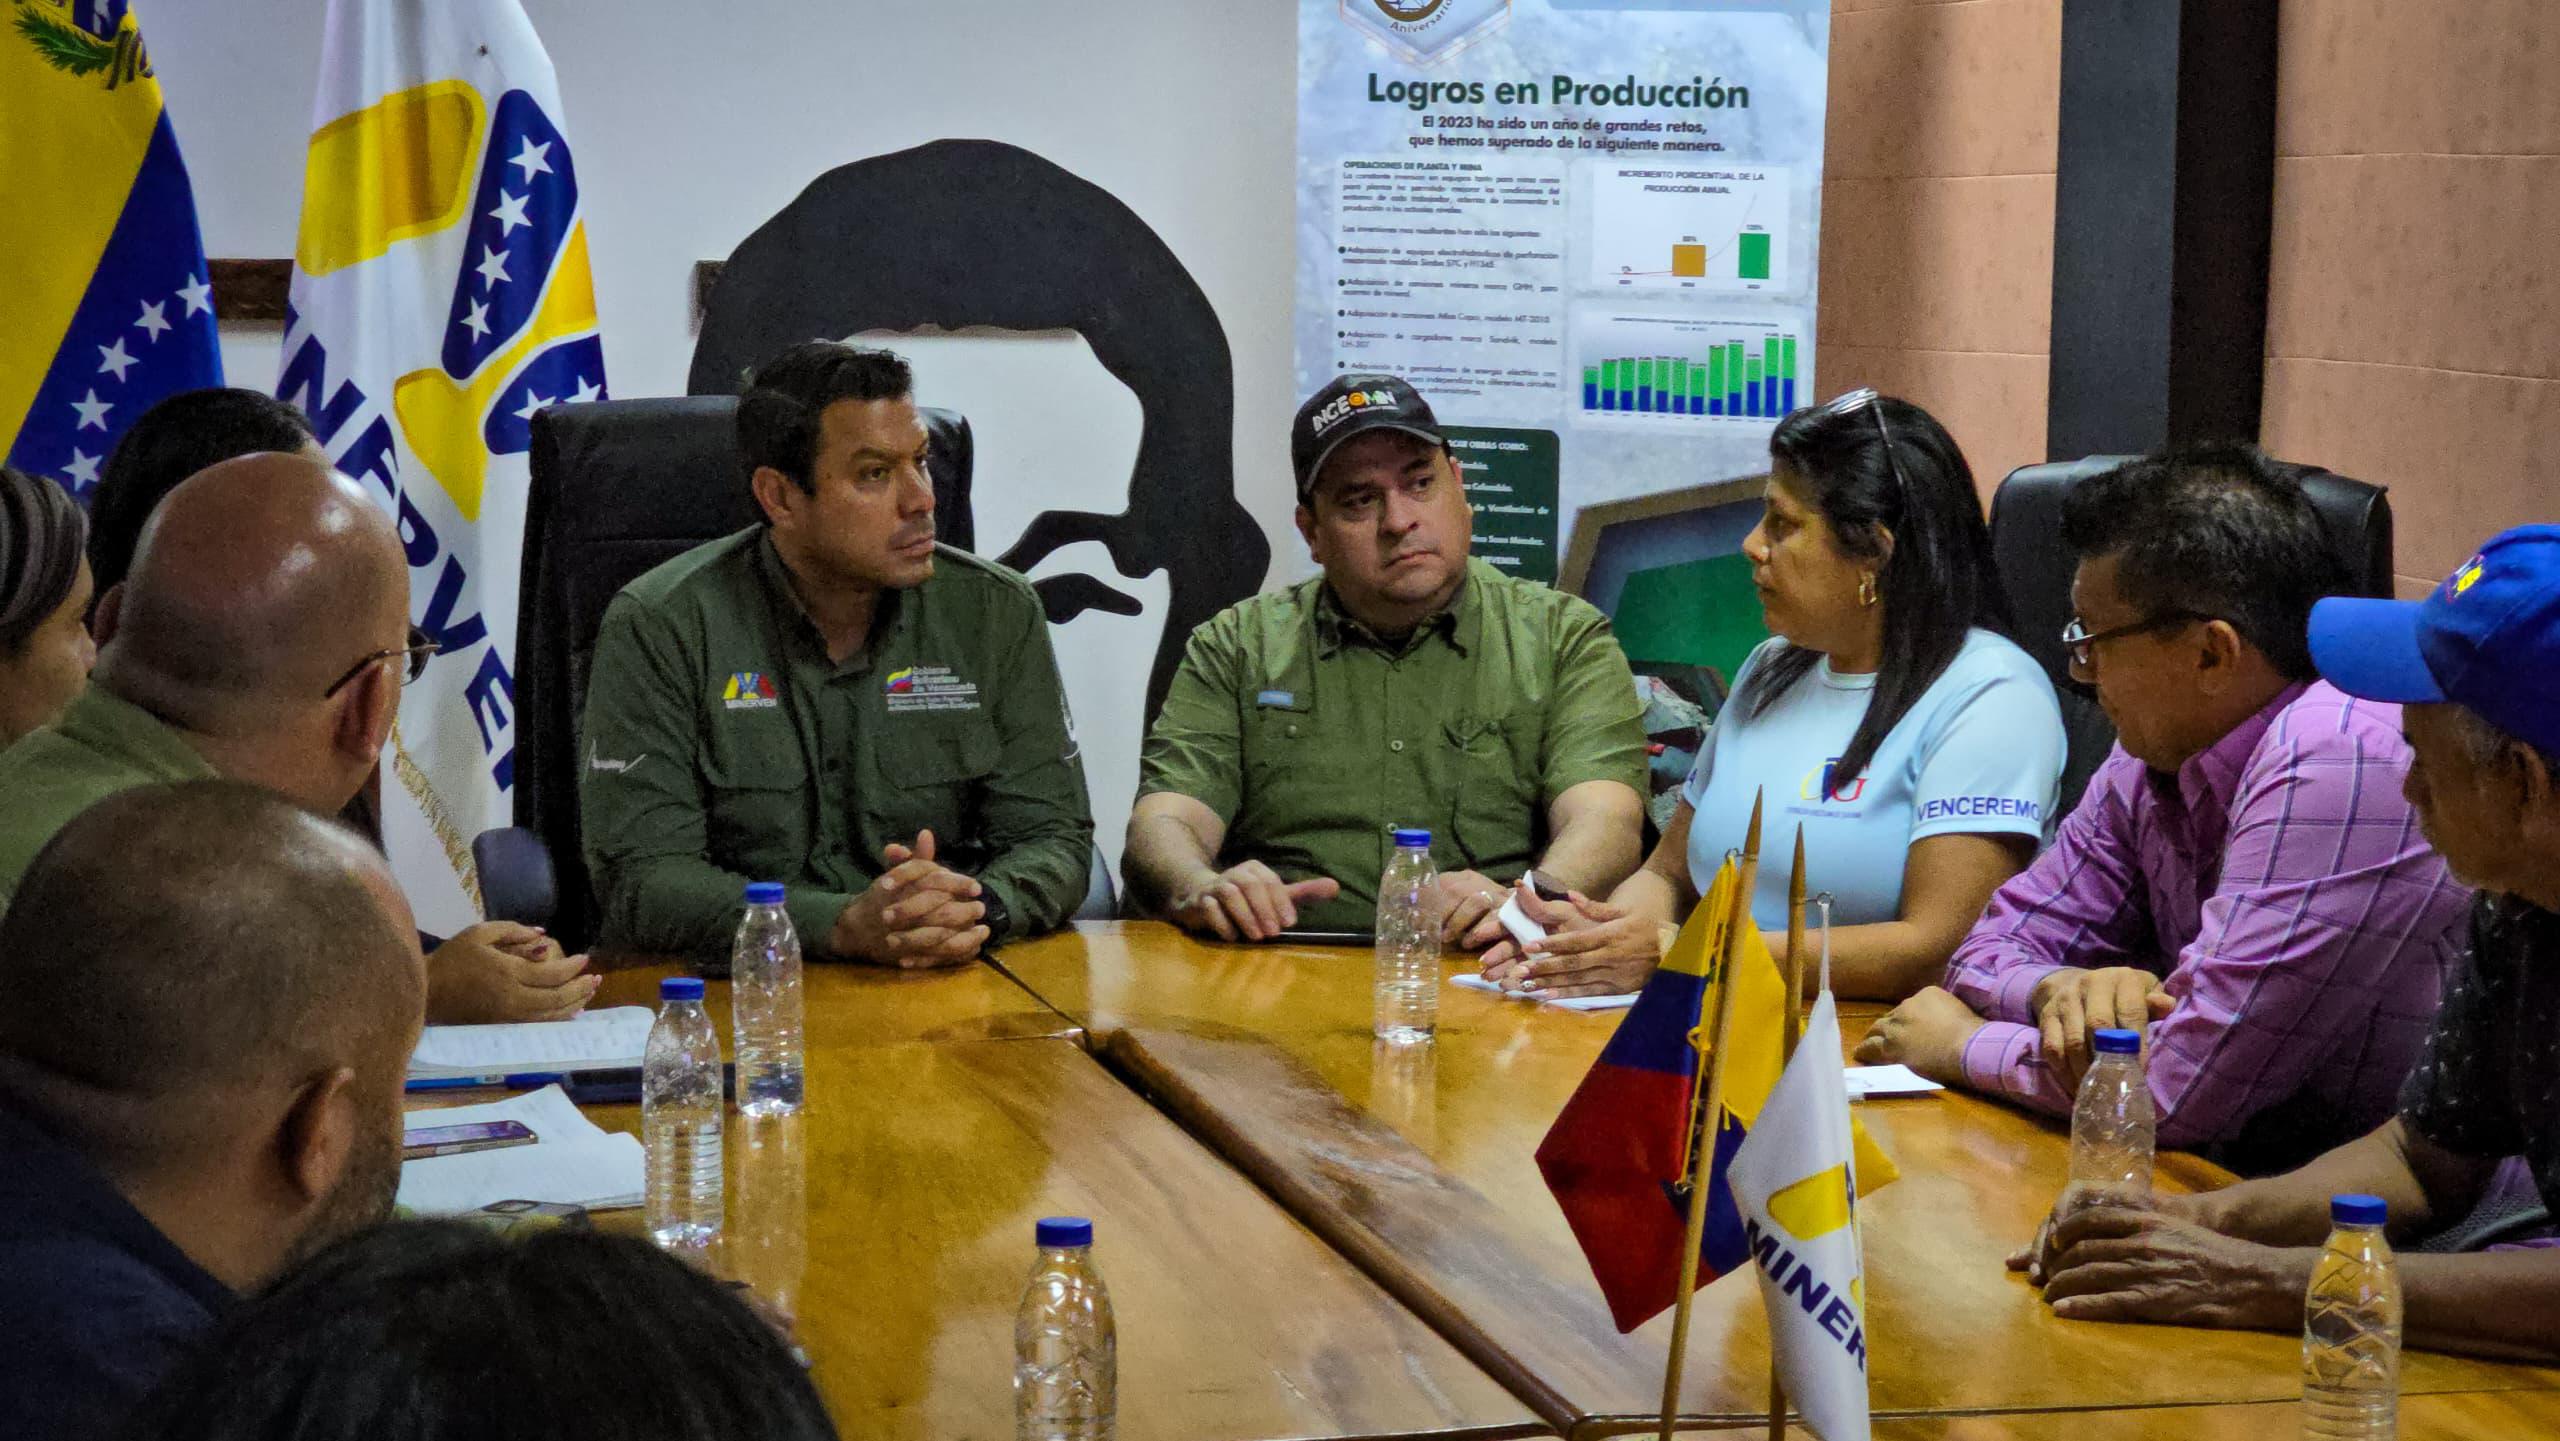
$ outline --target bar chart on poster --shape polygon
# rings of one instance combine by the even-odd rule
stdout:
[[[1608,164],[1592,166],[1588,189],[1592,227],[1587,283],[1615,290],[1744,294],[1784,293],[1792,289],[1785,235],[1790,221],[1792,176],[1778,167],[1717,168]]]
[[[1301,395],[1340,375],[1389,372],[1413,382],[1445,422],[1482,440],[1460,450],[1484,548],[1532,575],[1538,557],[1563,554],[1572,518],[1587,507],[1766,473],[1772,426],[1817,398],[1819,249],[1831,0],[1441,0],[1409,7],[1368,0],[1300,0],[1296,361]]]
[[[1624,419],[1635,423],[1678,424],[1732,420],[1767,424],[1800,403],[1799,335],[1784,323],[1699,317],[1577,312],[1574,318],[1575,366],[1570,379],[1571,402],[1584,422]]]

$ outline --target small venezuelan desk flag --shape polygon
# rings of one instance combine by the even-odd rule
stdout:
[[[0,0],[0,205],[0,458],[30,473],[54,477],[85,504],[114,445],[132,420],[170,393],[222,383],[210,287],[187,173],[151,64],[125,0]]]
[[[1581,1246],[1621,1332],[1631,1331],[1676,1302],[1686,1215],[1682,1190],[1698,1054],[1689,1037],[1701,1024],[1717,961],[1724,953],[1739,877],[1729,860],[1598,1059],[1563,1109],[1536,1153],[1540,1170]],[[1727,1176],[1729,1163],[1758,1120],[1781,1073],[1787,989],[1755,925],[1738,938],[1721,1116],[1717,1119],[1698,1276],[1701,1285],[1748,1263],[1751,1249]],[[1899,1173],[1860,1127],[1852,1123],[1861,1194],[1894,1179]]]

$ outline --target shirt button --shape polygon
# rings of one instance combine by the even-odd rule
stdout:
[[[1401,753],[1405,747],[1403,740],[1398,739],[1390,741],[1390,751]]]

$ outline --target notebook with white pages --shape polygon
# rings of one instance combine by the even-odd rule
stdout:
[[[413,1079],[640,1066],[655,1013],[641,1005],[590,1011],[567,1021],[426,1027],[406,1072]]]

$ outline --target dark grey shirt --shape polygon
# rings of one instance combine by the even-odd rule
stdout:
[[[2416,1133],[2450,1151],[2474,1158],[2524,1157],[2546,1207],[2560,1215],[2560,917],[2513,898],[2482,895],[2473,904],[2470,949],[2447,991],[2425,1051],[2402,1091],[2401,1118]]]

